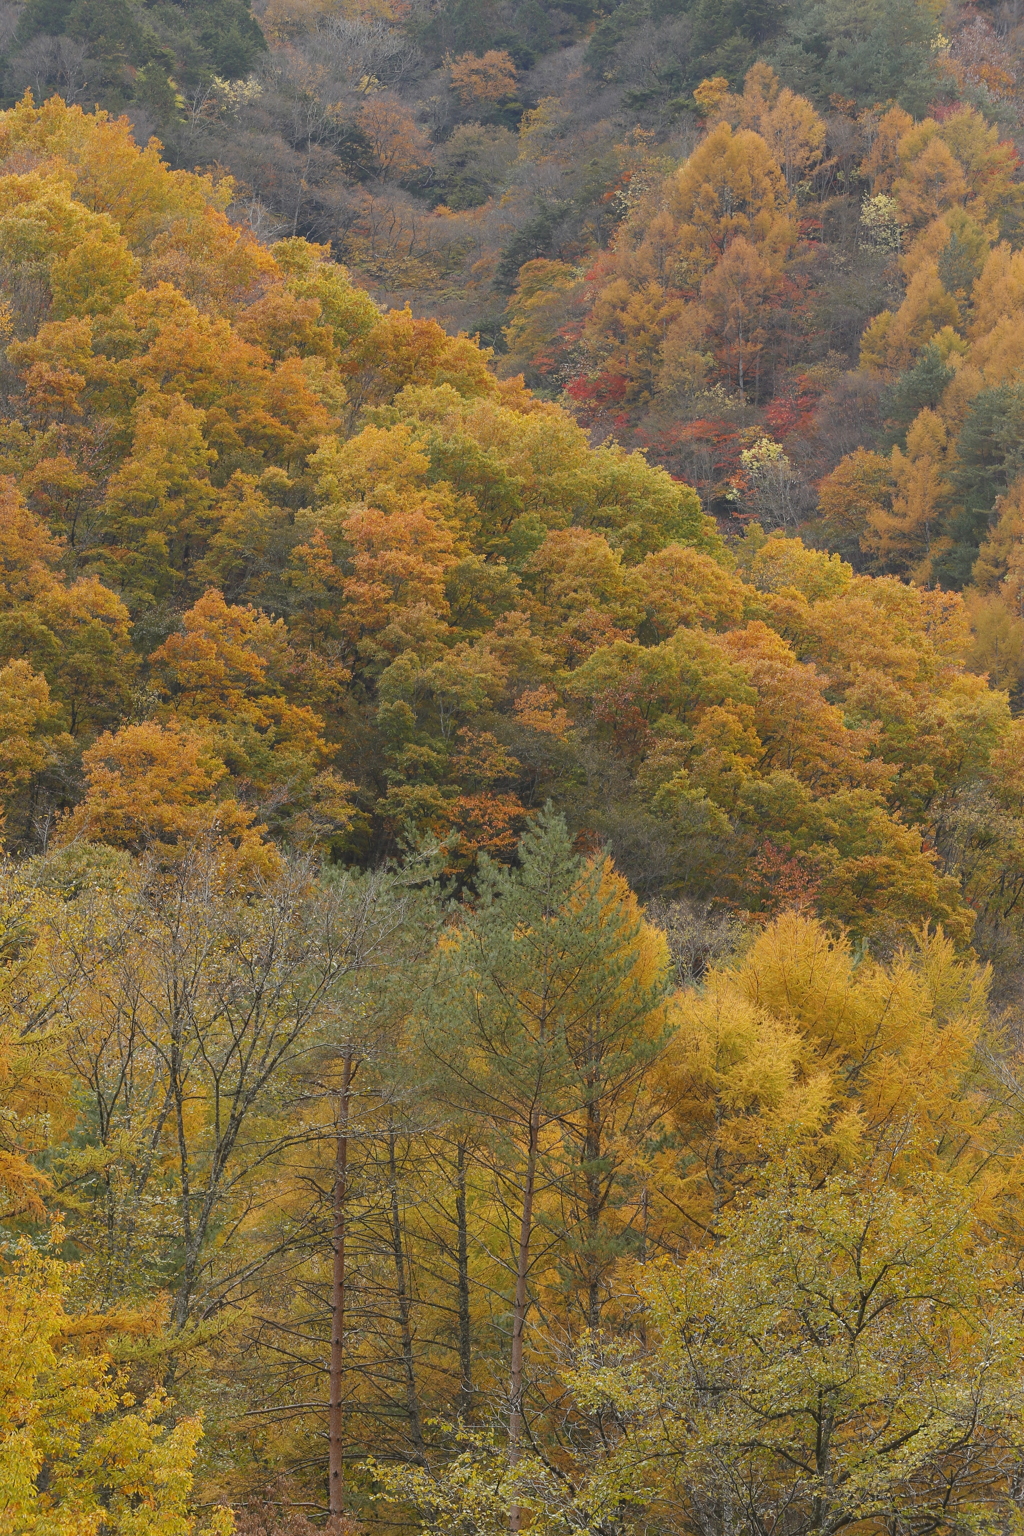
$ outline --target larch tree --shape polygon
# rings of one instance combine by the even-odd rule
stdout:
[[[587,862],[573,851],[562,819],[547,811],[523,834],[516,871],[482,861],[475,898],[442,935],[436,974],[421,1026],[421,1048],[435,1067],[437,1090],[452,1107],[487,1126],[494,1206],[492,1242],[507,1243],[510,1325],[506,1407],[509,1456],[514,1464],[531,1434],[527,1404],[530,1318],[537,1303],[538,1278],[552,1263],[551,1203],[566,1200],[561,1219],[570,1242],[579,1244],[583,1319],[598,1320],[606,1252],[603,1236],[616,1161],[610,1137],[617,1110],[620,1116],[660,1048],[660,1015],[667,951],[645,929],[621,884],[601,859]]]

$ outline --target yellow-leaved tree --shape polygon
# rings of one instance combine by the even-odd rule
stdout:
[[[901,1189],[886,1182],[884,1161],[859,1180],[838,1172],[812,1188],[776,1165],[771,1183],[724,1222],[717,1246],[691,1255],[683,1264],[653,1263],[638,1278],[638,1293],[648,1307],[650,1346],[629,1360],[608,1356],[595,1339],[572,1378],[582,1409],[615,1426],[616,1449],[590,1465],[572,1502],[595,1524],[615,1512],[629,1529],[656,1519],[688,1533],[704,1530],[703,1513],[728,1502],[741,1529],[767,1529],[782,1521],[798,1536],[892,1523],[947,1533],[974,1519],[1016,1518],[1006,1473],[1017,1453],[1023,1398],[1017,1365],[1022,1339],[1007,1256],[978,1230],[970,1193],[950,1177],[927,1173]]]
[[[0,1274],[0,1525],[7,1536],[228,1536],[234,1527],[230,1512],[220,1508],[201,1529],[189,1510],[193,1462],[202,1431],[199,1417],[189,1417],[168,1428],[169,1399],[157,1388],[138,1403],[102,1341],[133,1320],[117,1316],[74,1316],[65,1309],[69,1267],[24,1241]]]
[[[1018,1362],[1024,1338],[1016,1297],[1021,1126],[1006,1048],[995,1070],[985,1010],[987,975],[933,933],[886,966],[867,960],[809,920],[790,914],[774,922],[742,958],[678,999],[677,1033],[662,1070],[676,1102],[664,1160],[678,1159],[680,1178],[650,1169],[645,1246],[619,1278],[644,1323],[625,1336],[603,1321],[565,1353],[559,1409],[568,1431],[558,1463],[537,1452],[510,1454],[481,1433],[466,1433],[458,1452],[442,1470],[374,1468],[384,1495],[423,1509],[435,1531],[515,1529],[525,1513],[536,1531],[673,1529],[694,1536],[723,1528],[719,1512],[729,1509],[730,1529],[837,1533],[856,1525],[954,1532],[977,1520],[1017,1520],[1009,1472],[1017,1461],[1024,1404]]]

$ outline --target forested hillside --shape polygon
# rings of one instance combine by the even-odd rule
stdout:
[[[378,5],[31,0],[4,13],[0,163],[0,1530],[13,1536],[398,1536],[650,1536],[951,1536],[1019,1527],[1024,1484],[1024,457],[1024,110],[1016,10],[895,0]]]

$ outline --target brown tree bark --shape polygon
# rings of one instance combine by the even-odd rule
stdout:
[[[510,1465],[514,1466],[519,1458],[523,1428],[524,1360],[524,1336],[529,1303],[528,1282],[535,1188],[539,1147],[540,1112],[536,1103],[531,1112],[516,1267],[516,1277],[513,1307],[510,1376],[510,1399],[508,1456]],[[509,1530],[515,1534],[521,1527],[522,1509],[516,1504],[510,1511]]]
[[[349,1049],[343,1057],[342,1078],[337,1107],[332,1237],[333,1253],[332,1282],[332,1322],[330,1356],[328,1432],[329,1436],[329,1463],[328,1508],[331,1517],[344,1514],[344,1426],[343,1422],[344,1338],[346,1292],[346,1222],[347,1172],[352,1080],[354,1075],[353,1053]]]
[[[398,1192],[398,1171],[396,1157],[396,1139],[394,1128],[389,1127],[389,1164],[391,1236],[396,1286],[396,1297],[400,1332],[406,1406],[410,1437],[417,1459],[423,1462],[424,1444],[416,1378],[412,1323],[412,1301],[404,1245],[404,1230]]]
[[[471,1321],[466,1184],[466,1143],[460,1140],[457,1145],[456,1200],[458,1297],[458,1344],[461,1382],[458,1398],[458,1412],[460,1417],[468,1416],[473,1402],[472,1357],[472,1325]]]

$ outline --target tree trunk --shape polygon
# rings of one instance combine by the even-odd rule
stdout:
[[[600,1321],[600,1292],[601,1274],[599,1237],[603,1206],[602,1177],[598,1170],[602,1146],[602,1125],[599,1104],[594,1096],[588,1100],[586,1111],[587,1126],[584,1147],[588,1239],[586,1256],[587,1274],[587,1324],[590,1330],[596,1332]],[[591,1084],[591,1093],[596,1092]]]
[[[458,1323],[458,1347],[461,1379],[458,1400],[459,1417],[467,1416],[472,1406],[473,1391],[472,1370],[472,1344],[468,1255],[468,1232],[466,1194],[466,1143],[460,1141],[457,1146],[456,1184]]]
[[[528,1151],[517,1254],[513,1317],[510,1380],[510,1402],[508,1459],[511,1467],[519,1460],[523,1426],[524,1366],[524,1332],[529,1303],[528,1293],[529,1261],[539,1141],[540,1110],[535,1105],[530,1114]],[[516,1533],[521,1527],[522,1509],[516,1505],[510,1509],[510,1531]]]
[[[406,1405],[410,1436],[418,1460],[423,1461],[424,1445],[416,1384],[411,1320],[412,1306],[407,1280],[407,1270],[403,1245],[403,1231],[398,1193],[398,1179],[394,1129],[389,1127],[389,1170],[391,1229],[405,1387]]]
[[[344,1356],[345,1287],[346,1283],[345,1261],[347,1170],[353,1056],[350,1049],[344,1056],[342,1078],[337,1108],[335,1172],[333,1194],[333,1217],[332,1322],[329,1381],[329,1471],[328,1504],[330,1516],[344,1514],[344,1461],[342,1392],[343,1388]]]

